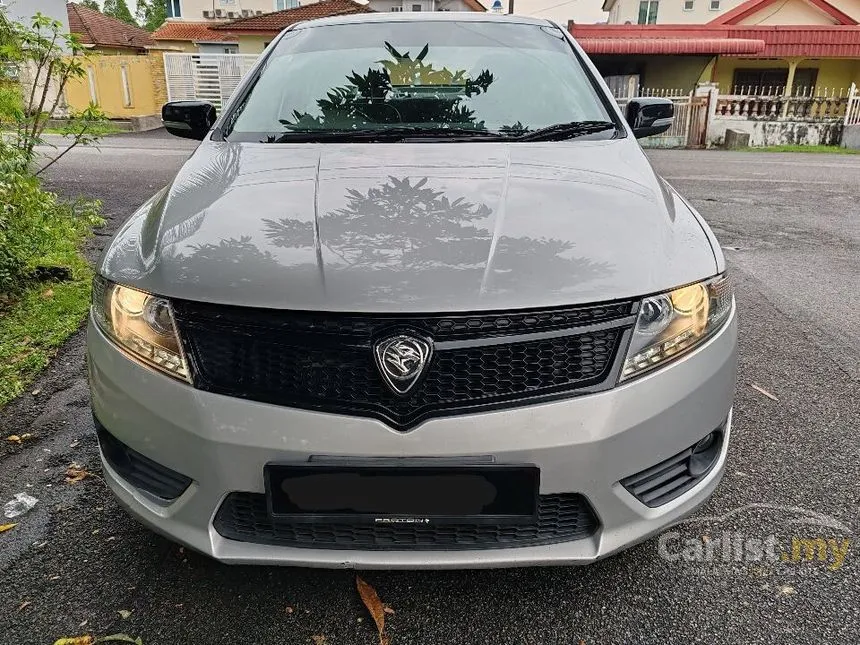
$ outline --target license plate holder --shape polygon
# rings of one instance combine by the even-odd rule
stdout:
[[[535,465],[488,464],[455,466],[363,465],[302,463],[298,464],[268,464],[263,468],[269,516],[279,521],[298,523],[318,523],[322,522],[384,524],[504,523],[509,524],[534,523],[537,518],[540,473]]]

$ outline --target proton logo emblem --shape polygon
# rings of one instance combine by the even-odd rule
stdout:
[[[392,391],[401,395],[406,394],[417,382],[426,367],[429,363],[432,352],[432,344],[428,341],[417,337],[406,335],[397,335],[383,340],[376,344],[374,350],[377,365],[385,382]]]

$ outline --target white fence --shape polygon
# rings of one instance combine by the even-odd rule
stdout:
[[[860,124],[860,88],[858,88],[856,84],[852,84],[847,100],[844,122],[845,126]]]
[[[700,99],[692,92],[680,89],[666,88],[650,88],[638,86],[631,82],[626,86],[610,88],[620,108],[624,111],[630,100],[643,97],[657,97],[670,99],[674,103],[675,113],[673,124],[670,129],[661,135],[641,140],[641,145],[649,147],[685,147],[689,145],[696,146],[704,144],[700,131],[704,126],[704,115],[705,99]]]
[[[168,100],[204,100],[210,102],[220,111],[237,87],[240,81],[258,59],[256,55],[221,54],[164,54],[164,61]]]

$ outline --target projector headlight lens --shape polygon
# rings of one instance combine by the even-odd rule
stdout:
[[[623,381],[658,367],[699,345],[713,334],[728,320],[733,304],[733,292],[728,278],[723,274],[709,280],[681,287],[670,292],[643,299],[620,379]]]
[[[181,380],[190,381],[188,366],[182,350],[170,303],[167,299],[156,296],[128,287],[110,282],[100,277],[95,277],[93,285],[92,311],[94,319],[103,332],[132,358]]]

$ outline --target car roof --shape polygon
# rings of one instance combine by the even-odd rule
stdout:
[[[510,15],[476,12],[380,12],[376,13],[364,13],[325,17],[302,22],[295,25],[293,29],[299,29],[330,25],[395,22],[495,22],[513,24],[525,24],[541,26],[555,25],[550,20],[517,15]]]

